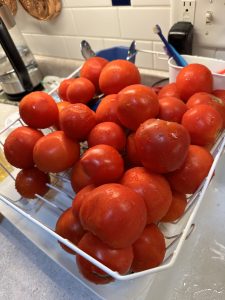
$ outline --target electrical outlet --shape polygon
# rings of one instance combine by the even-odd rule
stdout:
[[[180,20],[188,22],[192,22],[190,23],[194,24],[195,10],[195,4],[196,4],[195,0],[191,0],[187,1],[183,0],[180,0]]]

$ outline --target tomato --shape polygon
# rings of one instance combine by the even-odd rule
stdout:
[[[176,79],[176,84],[182,100],[186,102],[193,94],[200,92],[204,92],[211,93],[213,88],[213,79],[211,71],[205,66],[200,64],[190,64],[181,69]]]
[[[184,213],[185,209],[187,205],[187,199],[185,194],[174,191],[173,190],[172,197],[172,202],[166,214],[161,220],[163,222],[171,222],[175,221],[181,217]]]
[[[68,78],[70,79],[65,79],[62,81],[61,82],[58,88],[58,94],[61,100],[62,99],[64,101],[68,101],[67,94],[67,89],[69,85],[73,82],[74,78]]]
[[[105,95],[114,94],[118,93],[119,91],[128,86],[134,84],[139,84],[141,80],[140,74],[138,68],[132,63],[126,60],[117,59],[119,60],[114,60],[108,63],[103,69],[100,75],[99,79],[99,83],[100,89]]]
[[[142,166],[140,158],[138,154],[135,142],[135,133],[131,133],[127,138],[126,147],[126,154],[125,158],[128,166],[133,167],[138,166]]]
[[[190,135],[191,139],[191,144],[201,145],[202,146],[210,144],[214,142],[221,129],[223,125],[223,121],[221,116],[219,112],[211,106],[207,105],[200,104],[193,107],[184,113],[182,120],[182,125],[186,128]]]
[[[157,174],[148,172],[145,168],[141,167],[136,167],[126,171],[123,176],[120,183],[130,188],[138,194],[143,197],[146,205],[147,211],[147,224],[158,222],[167,212],[171,204],[172,200],[172,193],[169,184],[166,179],[162,176]]]
[[[80,211],[80,220],[83,227],[91,232],[110,247],[117,249],[128,247],[134,243],[138,238],[146,225],[146,220],[147,216],[145,203],[143,198],[129,188],[119,184],[114,183],[112,184],[105,184],[96,188],[89,193],[88,198],[82,204]]]
[[[121,156],[117,150],[111,146],[107,145],[97,145],[88,149],[83,155],[80,160],[83,168],[85,172],[93,181],[93,183],[98,185],[100,184],[118,181],[122,175],[124,171],[124,164],[123,160]]]
[[[74,103],[82,103],[86,104],[88,102],[94,97],[95,93],[95,87],[91,81],[85,78],[75,78],[70,84],[67,89],[67,98],[69,102]]]
[[[166,96],[168,97],[163,97],[159,99],[159,114],[158,116],[159,118],[167,121],[176,122],[180,123],[183,115],[186,112],[187,108],[186,104],[178,98],[172,97]]]
[[[118,97],[117,116],[121,123],[126,127],[133,130],[137,129],[139,125],[148,119],[153,118],[157,116],[159,111],[159,105],[158,101],[157,96],[153,90],[149,87],[139,84],[137,85],[131,85],[125,88],[118,93]]]
[[[73,139],[80,141],[84,141],[87,137],[92,128],[96,125],[96,117],[94,112],[84,104],[80,103],[76,103],[76,104],[71,105],[63,109],[60,114],[60,128],[65,132],[67,136]]]
[[[58,114],[58,119],[55,125],[57,129],[60,129],[59,118],[59,116],[62,110],[66,107],[70,105],[71,105],[71,103],[67,101],[60,101],[62,102],[58,102],[57,104],[59,115]]]
[[[108,63],[108,60],[100,57],[95,56],[97,57],[92,57],[85,61],[80,71],[80,77],[83,77],[88,79],[94,84],[96,91],[99,91],[99,80],[100,74],[105,65]]]
[[[121,125],[121,123],[118,118],[116,113],[117,111],[118,100],[117,99],[117,94],[113,94],[107,96],[102,99],[98,107],[97,106],[96,115],[97,121],[98,123],[105,122],[113,122],[119,124],[117,125]]]
[[[207,175],[210,169],[213,162],[213,158],[210,152],[204,148],[200,146],[194,145],[190,145],[187,157],[183,165],[177,170],[166,175],[169,181],[172,188],[173,189],[181,193],[187,194],[191,194],[195,192],[201,183]]]
[[[72,211],[74,215],[79,217],[79,213],[81,205],[82,205],[83,201],[85,201],[90,191],[91,191],[96,187],[92,184],[90,185],[88,185],[79,191],[75,196],[72,203]]]
[[[218,97],[215,96],[215,95],[203,92],[201,92],[193,95],[189,98],[186,104],[189,109],[195,106],[200,104],[204,104],[209,105],[216,109],[220,114],[223,120],[223,127],[225,127],[225,101],[224,101]]]
[[[176,85],[176,83],[170,83],[166,85],[162,87],[163,88],[159,91],[158,95],[158,99],[160,99],[166,97],[174,97],[180,99],[180,94]]]
[[[34,167],[35,168],[26,169],[22,170],[18,173],[16,177],[15,184],[16,189],[21,196],[27,198],[31,198],[31,199],[36,197],[35,194],[39,194],[41,196],[45,195],[47,192],[49,188],[46,184],[50,182],[50,178],[48,174],[44,173],[38,169]]]
[[[86,186],[92,184],[93,182],[93,181],[90,176],[86,173],[82,165],[80,160],[76,162],[72,170],[71,177],[71,184],[73,189],[76,193],[78,192]]]
[[[17,168],[25,169],[26,168],[30,168],[34,166],[33,155],[33,149],[37,141],[43,136],[42,132],[25,126],[23,126],[15,129],[9,134],[5,141],[4,146],[4,153],[7,160],[10,164]]]
[[[128,273],[132,263],[133,257],[133,251],[131,246],[121,249],[112,249],[105,244],[92,234],[90,233],[86,233],[81,240],[78,245],[79,248],[94,258],[108,267],[114,271],[116,271],[122,275]],[[99,284],[105,284],[115,280],[106,273],[79,255],[77,255],[76,260],[79,270],[84,277],[90,281]]]
[[[125,148],[126,140],[126,136],[124,131],[118,124],[111,122],[103,122],[98,124],[93,128],[89,134],[88,139],[88,146],[91,147],[100,144],[110,145],[119,151],[121,151]]]
[[[219,98],[224,102],[225,102],[225,90],[223,89],[219,90],[213,90],[212,94]]]
[[[183,163],[187,155],[188,149],[190,142],[190,138],[188,133],[186,129],[181,125],[175,122],[170,122],[158,119],[149,119],[140,125],[135,135],[135,141],[138,153],[142,163],[144,167],[145,167],[151,171],[158,173],[165,173],[173,171],[179,168]]]
[[[133,272],[137,272],[145,270],[159,266],[162,262],[165,256],[166,250],[165,240],[164,236],[160,230],[155,224],[151,224],[146,227],[137,241],[133,245],[134,258],[131,269]]]
[[[58,109],[56,104],[54,100],[51,96],[44,92],[40,91],[37,91],[30,93],[24,97],[23,98],[19,104],[19,112],[22,119],[28,126],[35,128],[41,128],[41,129],[50,127],[56,123],[58,118]]]
[[[85,232],[80,223],[79,218],[72,213],[72,208],[69,208],[61,214],[57,221],[55,229],[55,232],[64,238],[67,239],[74,244],[77,245],[85,233]],[[60,242],[59,241],[60,246],[67,252],[71,254],[76,254],[76,252],[71,249],[67,246]]]
[[[33,155],[34,161],[37,167],[44,172],[50,172],[55,173],[64,171],[69,168],[72,167],[75,162],[79,159],[80,151],[80,147],[78,143],[70,139],[61,131],[55,131],[39,139],[35,146],[33,151]]]

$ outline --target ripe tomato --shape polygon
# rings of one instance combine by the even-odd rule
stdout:
[[[159,109],[159,103],[156,95],[152,88],[139,84],[131,85],[125,88],[118,93],[118,97],[117,116],[121,123],[126,127],[133,130],[136,130],[140,124],[147,120],[147,119],[154,118],[158,115]]]
[[[181,69],[176,79],[176,84],[182,100],[186,102],[193,94],[200,92],[205,92],[210,93],[212,92],[213,84],[213,79],[211,71],[205,66],[200,64],[190,64]]]
[[[47,192],[49,188],[45,185],[50,182],[50,178],[48,174],[44,173],[38,169],[34,167],[35,168],[26,169],[22,170],[18,173],[15,181],[15,185],[16,189],[21,196],[27,198],[31,198],[31,199],[36,197],[35,194],[40,194],[38,195],[42,196],[47,193]]]
[[[68,101],[67,96],[67,89],[69,85],[73,82],[74,78],[69,78],[71,79],[64,79],[60,84],[58,90],[58,94],[61,100],[62,99],[64,101]]]
[[[118,93],[119,91],[128,86],[134,84],[139,84],[141,80],[140,74],[138,68],[132,63],[128,61],[119,59],[118,60],[114,60],[108,63],[103,69],[100,75],[99,79],[99,83],[100,89],[105,95],[114,94]]]
[[[135,133],[131,133],[127,138],[126,146],[126,150],[125,159],[128,166],[129,167],[142,166],[141,161],[138,154],[135,142]]]
[[[73,189],[76,193],[78,192],[86,186],[92,184],[93,182],[93,181],[90,176],[86,173],[82,165],[80,160],[78,160],[75,164],[72,170],[71,177],[71,184]]]
[[[165,256],[166,248],[164,236],[158,227],[154,224],[149,224],[144,230],[141,235],[138,239],[133,245],[134,258],[131,269],[133,272],[137,272],[156,267],[161,264]]]
[[[219,90],[213,90],[212,94],[219,98],[224,102],[225,102],[225,90],[223,89]]]
[[[105,65],[108,63],[108,60],[100,57],[92,57],[87,60],[84,63],[80,71],[80,77],[82,77],[86,78],[92,82],[94,84],[96,91],[99,91],[99,80],[100,74]]]
[[[180,99],[180,94],[176,85],[176,83],[172,83],[168,84],[162,87],[163,88],[159,91],[158,95],[158,99],[160,99],[166,97],[174,97]]]
[[[67,89],[67,98],[70,103],[82,103],[86,104],[88,102],[94,97],[95,93],[95,87],[91,81],[85,78],[75,78],[69,85]]]
[[[105,183],[114,182],[118,181],[122,175],[124,171],[124,164],[123,160],[121,156],[117,150],[111,146],[107,145],[96,145],[96,146],[89,148],[83,155],[80,160],[82,166],[85,172],[93,181],[97,185]]]
[[[56,104],[54,100],[51,96],[44,92],[40,91],[36,91],[31,93],[30,93],[24,97],[21,101],[19,105],[19,112],[22,119],[28,126],[35,128],[47,128],[53,125],[57,122],[58,116],[58,109]]]
[[[183,215],[186,207],[187,205],[187,199],[185,194],[174,191],[172,193],[172,202],[166,214],[161,220],[163,222],[171,222],[175,221]]]
[[[91,191],[96,187],[92,184],[90,185],[88,185],[79,191],[75,196],[72,203],[72,211],[74,215],[79,217],[79,214],[80,208],[83,202],[84,201],[86,200],[88,195],[90,191]]]
[[[189,98],[186,104],[189,109],[195,106],[200,104],[204,104],[209,105],[216,109],[220,114],[223,120],[223,127],[225,127],[225,101],[221,100],[220,98],[215,96],[215,95],[203,92],[201,92],[193,95]]]
[[[187,155],[188,149],[190,142],[190,138],[188,133],[186,129],[181,125],[175,122],[170,122],[158,119],[149,119],[140,125],[136,132],[135,137],[135,141],[138,153],[142,163],[144,167],[145,167],[151,171],[158,173],[165,173],[173,171],[179,168],[183,163]]]
[[[34,166],[33,155],[33,149],[37,141],[43,136],[42,132],[25,126],[23,126],[15,129],[9,134],[5,141],[4,146],[4,153],[7,160],[10,164],[17,168],[26,169],[26,168],[30,168]]]
[[[116,271],[122,275],[128,273],[132,263],[133,257],[133,251],[131,246],[121,249],[112,249],[105,244],[91,233],[86,233],[81,240],[78,245],[79,248],[94,258],[108,267],[114,271]],[[76,260],[79,270],[86,279],[97,284],[105,284],[115,280],[106,273],[79,255],[77,255]]]
[[[105,184],[96,188],[89,193],[88,198],[82,204],[80,211],[80,220],[83,228],[90,231],[110,247],[117,249],[128,247],[134,243],[138,238],[146,225],[146,220],[147,216],[145,203],[143,198],[129,188],[119,184],[114,183],[112,184]]]
[[[166,96],[159,99],[159,113],[158,117],[161,119],[168,121],[180,123],[183,115],[186,112],[187,108],[186,104],[178,98]]]
[[[182,120],[182,125],[186,128],[190,135],[191,139],[191,144],[194,144],[204,146],[210,144],[214,142],[217,136],[223,125],[223,121],[221,116],[219,112],[210,105],[199,104],[199,105],[193,107],[184,113]]]
[[[117,94],[114,94],[104,97],[97,108],[96,113],[96,118],[98,123],[105,122],[113,122],[119,124],[117,125],[121,125],[121,123],[118,118],[116,113],[117,111],[118,100],[117,99]]]
[[[167,212],[171,204],[172,200],[172,193],[169,184],[166,179],[162,176],[157,174],[148,172],[145,168],[141,167],[136,167],[126,171],[123,176],[120,182],[121,184],[126,186],[130,188],[138,194],[144,199],[146,205],[147,211],[147,224],[154,223],[160,221]]]
[[[103,122],[98,124],[93,128],[89,134],[88,139],[88,146],[91,147],[100,144],[110,145],[119,151],[121,151],[125,148],[126,140],[126,136],[124,131],[118,124],[111,122]]]
[[[92,128],[96,125],[96,117],[94,112],[84,104],[80,103],[76,103],[76,104],[71,105],[63,109],[60,114],[60,128],[65,132],[67,136],[73,139],[80,141],[84,141],[87,137]]]
[[[60,129],[59,118],[59,116],[62,110],[66,107],[70,105],[71,105],[71,103],[67,101],[60,101],[62,102],[58,102],[57,105],[59,114],[58,115],[58,119],[55,125],[58,130]]]
[[[85,233],[85,232],[80,223],[79,218],[72,213],[72,208],[68,208],[67,210],[62,213],[57,221],[55,231],[56,233],[72,242],[73,244],[77,245]],[[63,243],[59,242],[60,246],[67,252],[71,254],[75,254],[77,253],[65,245]]]
[[[200,146],[194,145],[190,145],[187,157],[183,165],[177,170],[166,175],[169,181],[172,188],[173,189],[181,193],[187,194],[191,194],[195,192],[203,180],[207,175],[210,169],[213,162],[213,158],[210,152],[204,148]]]
[[[33,155],[34,161],[37,167],[44,172],[50,172],[55,173],[64,171],[69,168],[72,167],[75,162],[79,159],[80,151],[80,145],[76,142],[70,139],[61,131],[55,131],[39,139],[35,146],[33,151]]]

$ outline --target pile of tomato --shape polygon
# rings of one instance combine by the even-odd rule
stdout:
[[[12,165],[21,169],[16,178],[16,189],[23,197],[34,198],[36,194],[43,195],[48,191],[46,184],[50,182],[49,173],[56,173],[71,169],[71,184],[76,194],[71,207],[62,213],[56,224],[56,232],[76,245],[81,249],[113,270],[123,274],[142,271],[160,265],[164,259],[166,250],[165,239],[158,226],[158,222],[173,222],[183,215],[187,202],[187,195],[195,192],[210,170],[213,160],[210,150],[225,124],[225,90],[214,91],[212,74],[205,66],[198,64],[191,64],[183,68],[179,74],[175,83],[166,85],[156,93],[154,89],[142,84],[138,68],[133,64],[125,60],[116,60],[109,62],[101,57],[94,57],[85,62],[78,78],[67,79],[61,82],[58,91],[61,102],[56,104],[52,97],[44,92],[33,92],[24,97],[19,104],[20,117],[26,125],[13,130],[6,139],[4,146],[5,156]],[[76,255],[77,266],[84,277],[93,282],[103,284],[113,281],[113,278],[80,256]],[[96,111],[91,110],[88,105],[95,95],[100,93],[105,94]],[[80,144],[86,140],[89,148],[81,154]],[[60,244],[64,250],[73,255],[77,254],[64,244]],[[47,134],[42,133],[45,128],[55,129]]]

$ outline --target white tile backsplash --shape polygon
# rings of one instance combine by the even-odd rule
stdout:
[[[153,27],[159,23],[165,35],[167,35],[170,25],[170,7],[163,7],[159,8],[153,7],[135,7],[137,8],[131,7],[118,7],[119,13],[119,18],[121,33],[121,38],[128,38],[144,40],[159,40],[158,36],[153,32]]]
[[[35,54],[47,56],[69,58],[68,54],[65,40],[63,36],[56,36],[42,35],[24,34],[25,39],[32,52]]]
[[[131,0],[131,5],[134,6],[158,6],[165,5],[169,6],[170,4],[170,0]]]
[[[154,54],[153,57],[153,68],[159,70],[168,71],[168,58],[166,54]],[[161,42],[153,42],[153,50],[157,52],[164,53],[165,53],[163,45]]]
[[[118,19],[117,8],[109,7],[111,8],[97,8],[81,9],[77,8],[72,10],[78,30],[78,35],[82,36],[101,37],[116,37],[120,36],[120,33]]]
[[[112,4],[111,0],[64,0],[63,2],[63,6],[66,7],[99,7],[112,6]]]
[[[68,8],[64,8],[61,12],[57,18],[43,22],[40,23],[41,27],[41,31],[43,34],[52,35],[77,35],[78,33],[77,27],[73,17],[72,10]]]

